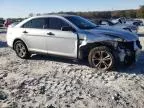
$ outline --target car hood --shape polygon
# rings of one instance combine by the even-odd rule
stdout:
[[[134,33],[123,30],[116,29],[111,27],[96,27],[98,28],[87,30],[84,31],[91,34],[93,34],[93,36],[100,36],[98,35],[102,36],[100,35],[106,36],[110,36],[116,38],[120,38],[126,41],[134,41],[138,40],[138,36],[135,34]]]

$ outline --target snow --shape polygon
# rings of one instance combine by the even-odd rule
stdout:
[[[142,53],[137,62],[137,63],[128,68],[120,67],[117,71],[103,72],[98,71],[89,67],[84,61],[80,62],[76,62],[71,60],[57,57],[49,56],[37,55],[33,55],[31,59],[25,60],[18,58],[13,50],[7,47],[5,38],[5,34],[1,34],[0,37],[0,108],[10,107],[11,108],[22,108],[20,107],[27,108],[29,107],[34,108],[69,108],[67,107],[74,108],[97,108],[101,107],[108,108],[144,108],[144,56],[142,51]],[[144,47],[144,39],[142,38],[140,39]]]

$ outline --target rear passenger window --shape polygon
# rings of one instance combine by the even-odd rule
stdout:
[[[32,28],[43,29],[45,26],[45,19],[43,18],[37,18],[39,19],[34,19],[26,23],[21,27],[25,28]]]
[[[54,29],[61,30],[61,28],[65,26],[69,26],[70,25],[66,22],[58,18],[49,18],[49,29]]]

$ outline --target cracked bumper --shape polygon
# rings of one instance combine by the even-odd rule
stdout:
[[[118,49],[119,53],[120,62],[124,62],[125,60],[129,61],[133,60],[135,63],[137,61],[141,52],[141,48],[139,47],[138,46],[136,42],[135,42],[131,45],[134,46],[129,49],[127,48],[120,48]]]
[[[125,50],[121,50],[119,54],[119,56],[120,62],[124,62],[126,59],[127,58],[130,60],[134,59],[133,60],[133,61],[137,61],[141,52],[141,50],[140,49],[133,51]]]
[[[136,61],[137,61],[140,55],[142,50],[141,49],[137,49],[139,50],[136,50],[135,55],[136,59],[135,57]]]

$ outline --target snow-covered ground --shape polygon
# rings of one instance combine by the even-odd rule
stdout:
[[[124,68],[120,67],[117,71],[105,72],[101,72],[96,70],[89,67],[85,61],[78,63],[68,59],[61,58],[49,56],[33,55],[31,59],[27,60],[23,60],[17,57],[13,50],[7,47],[5,37],[2,33],[0,36],[0,108],[144,108],[144,52],[139,58],[137,63],[128,68]]]

